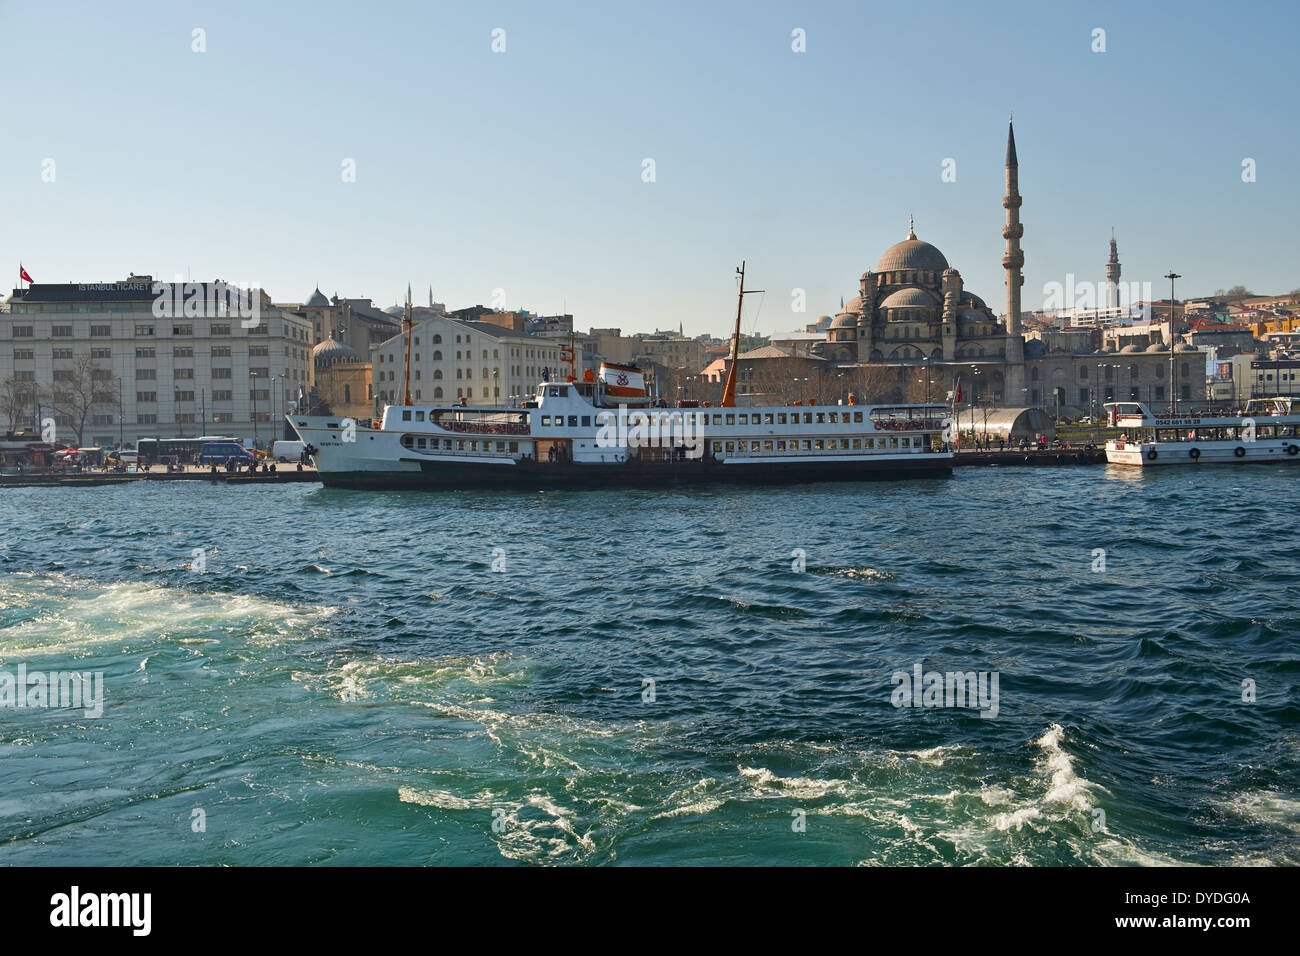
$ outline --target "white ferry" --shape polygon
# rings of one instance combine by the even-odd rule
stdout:
[[[1238,415],[1208,414],[1157,416],[1142,402],[1105,403],[1112,426],[1122,429],[1121,437],[1106,442],[1107,463],[1144,467],[1173,465],[1290,462],[1300,461],[1300,417],[1291,398],[1252,399]]]
[[[767,483],[908,478],[951,474],[952,454],[940,444],[947,419],[945,405],[735,406],[740,310],[738,306],[731,365],[720,406],[655,407],[638,368],[605,363],[586,381],[575,380],[572,345],[568,351],[569,378],[538,384],[534,397],[518,407],[433,406],[410,403],[386,406],[380,419],[357,421],[334,416],[285,416],[307,447],[326,486],[374,489],[415,488],[610,488],[720,482]],[[740,296],[746,294],[742,264]]]

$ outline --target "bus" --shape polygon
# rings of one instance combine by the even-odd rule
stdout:
[[[215,442],[243,444],[241,439],[225,436],[200,436],[202,437],[161,439],[157,438],[139,438],[136,450],[139,461],[159,462],[174,456],[179,464],[190,464],[194,463],[203,445]]]

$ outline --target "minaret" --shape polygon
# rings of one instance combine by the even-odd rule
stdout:
[[[1109,246],[1109,256],[1105,271],[1107,283],[1107,308],[1116,309],[1120,306],[1118,284],[1121,273],[1121,267],[1118,257],[1116,240],[1112,229],[1112,236]]]
[[[1024,345],[1021,333],[1021,287],[1024,281],[1022,273],[1024,257],[1019,243],[1024,231],[1018,216],[1022,200],[1018,190],[1018,162],[1014,137],[1013,123],[1009,120],[1005,176],[1006,192],[1003,202],[1006,213],[1006,221],[1002,234],[1007,243],[1002,263],[1006,273],[1007,307],[1006,319],[1007,343],[1005,359],[1009,366],[1017,366],[1008,370],[1007,389],[1003,399],[1009,402],[1019,401],[1020,380],[1023,379]]]

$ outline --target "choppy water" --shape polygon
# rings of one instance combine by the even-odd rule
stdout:
[[[1297,654],[1300,582],[1294,503],[1300,468],[1198,468],[1141,475],[1109,469],[967,469],[944,481],[753,490],[495,495],[345,492],[304,485],[235,488],[161,483],[84,490],[12,489],[0,493],[0,671],[103,671],[104,712],[0,708],[0,863],[162,864],[687,863],[953,864],[1300,863],[1300,658]],[[891,675],[921,662],[926,670],[998,672],[998,716],[985,719],[972,709],[893,707]],[[1242,702],[1245,679],[1255,681],[1257,700]]]

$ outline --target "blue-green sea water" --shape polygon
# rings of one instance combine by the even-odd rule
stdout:
[[[0,864],[1300,864],[1300,555],[1295,514],[1300,468],[1258,466],[1138,474],[1110,468],[972,468],[944,480],[770,489],[509,494],[343,492],[312,485],[233,487],[185,482],[88,489],[33,488],[0,490],[0,672],[103,671],[103,716],[65,708],[0,708]],[[996,717],[964,707],[894,707],[892,674],[980,670],[1000,676]]]

